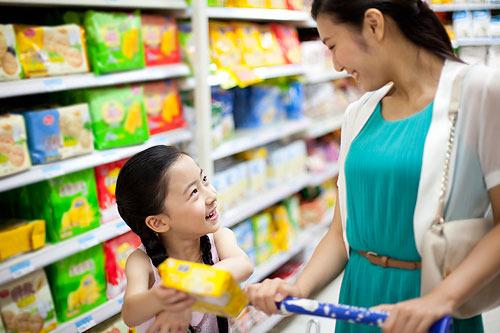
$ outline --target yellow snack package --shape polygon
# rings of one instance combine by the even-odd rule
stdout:
[[[9,221],[0,222],[0,261],[4,260],[10,257],[26,252],[39,249],[45,245],[46,232],[44,220],[22,221],[9,220]]]
[[[226,6],[229,7],[253,8],[265,8],[266,6],[266,0],[230,0],[226,1]]]
[[[242,56],[244,64],[251,68],[262,67],[266,65],[266,59],[264,53],[264,51],[261,47],[259,39],[260,35],[258,24],[238,22],[233,24],[235,37],[241,46],[240,47],[242,50]]]
[[[197,300],[192,309],[196,311],[213,314],[220,316],[231,317],[235,318],[248,304],[248,299],[237,283],[229,272],[207,265],[169,258],[158,267],[164,286],[182,291],[194,296]]]

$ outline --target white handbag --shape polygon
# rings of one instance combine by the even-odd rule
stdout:
[[[492,229],[494,223],[484,218],[477,218],[444,222],[445,197],[449,179],[449,168],[455,136],[455,131],[458,111],[460,106],[460,97],[464,78],[467,68],[463,69],[457,76],[453,84],[449,112],[449,117],[451,125],[441,187],[438,212],[432,225],[423,237],[422,250],[421,295],[428,293],[453,271],[465,258],[482,238]],[[469,318],[500,305],[500,274],[490,282],[456,311],[452,315],[457,318]]]

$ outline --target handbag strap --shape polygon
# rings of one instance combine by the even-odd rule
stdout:
[[[440,191],[439,202],[437,213],[432,226],[444,224],[444,216],[446,196],[446,189],[447,191],[450,176],[449,174],[449,170],[453,147],[455,141],[456,125],[458,113],[460,106],[462,87],[465,75],[469,66],[464,66],[459,72],[455,78],[452,87],[448,113],[449,120],[451,124],[446,152]]]

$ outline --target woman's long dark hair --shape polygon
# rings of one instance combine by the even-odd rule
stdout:
[[[169,257],[166,250],[157,234],[146,225],[145,221],[148,216],[158,215],[165,211],[164,200],[168,191],[168,170],[184,153],[172,146],[159,145],[147,149],[135,155],[126,162],[119,174],[116,186],[116,200],[119,214],[131,229],[135,233],[140,237],[143,245],[155,268]],[[203,263],[210,265],[214,264],[211,251],[211,244],[209,236],[205,235],[200,238],[200,247]],[[226,318],[216,317],[220,332],[228,332],[228,322]],[[189,331],[195,331],[191,326]]]
[[[380,10],[383,14],[390,16],[396,23],[404,35],[415,44],[429,51],[443,59],[447,59],[462,62],[454,53],[450,39],[444,27],[434,12],[427,3],[421,0],[314,0],[312,5],[311,14],[315,20],[320,15],[329,15],[336,22],[345,23],[357,28],[361,29],[363,22],[365,13],[368,9],[373,8]]]

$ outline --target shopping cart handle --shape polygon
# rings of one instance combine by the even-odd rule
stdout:
[[[280,302],[276,302],[277,308],[284,314],[300,314],[317,316],[336,319],[337,320],[346,320],[360,324],[375,326],[381,326],[388,316],[388,312],[378,312],[363,308],[319,302],[312,300],[289,297]],[[452,323],[453,323],[451,316],[446,316],[434,323],[429,330],[429,333],[453,333]]]

